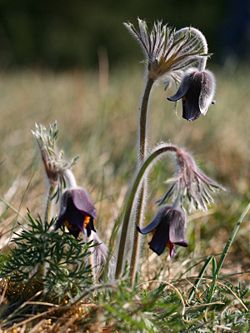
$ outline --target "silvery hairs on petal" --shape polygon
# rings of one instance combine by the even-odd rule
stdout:
[[[171,186],[161,199],[156,202],[160,205],[162,204],[167,200],[171,199],[174,203],[182,205],[186,201],[188,202],[190,211],[194,210],[199,209],[206,211],[208,205],[214,202],[212,195],[216,190],[225,190],[222,186],[204,174],[198,167],[195,161],[191,155],[183,149],[179,148],[176,152],[176,174],[174,178],[170,180]]]
[[[161,21],[155,22],[150,32],[148,30],[146,22],[138,18],[138,29],[136,29],[132,23],[123,23],[128,30],[136,39],[142,48],[148,68],[148,75],[151,79],[156,80],[162,76],[167,75],[177,80],[180,78],[180,71],[184,71],[191,66],[198,64],[200,69],[204,69],[205,67],[207,56],[208,56],[207,51],[208,50],[206,40],[202,33],[197,29],[190,27],[177,30],[166,25],[163,25]]]
[[[92,253],[94,257],[94,266],[95,274],[98,280],[101,276],[108,257],[108,249],[104,242],[101,240],[97,233],[92,231],[91,234],[90,239],[93,240],[93,244],[95,245],[93,248]],[[108,269],[108,274],[109,280],[112,280],[114,276],[115,265],[114,260],[115,259],[111,258]]]
[[[215,80],[214,76],[210,71],[206,70],[200,71],[194,68],[187,70],[175,95],[167,98],[170,101],[175,102],[182,98],[183,104],[183,118],[189,120],[194,120],[198,118],[201,114],[205,115],[209,107],[213,100],[215,92]]]
[[[169,238],[172,243],[186,247],[187,246],[187,242],[185,238],[185,231],[187,222],[187,218],[185,213],[183,209],[179,208],[176,208],[169,211],[168,212],[168,217],[171,222],[169,225]]]
[[[201,86],[201,90],[199,98],[199,102],[200,112],[204,115],[205,115],[208,109],[208,108],[212,103],[214,98],[216,87],[216,81],[214,75],[211,71],[206,70],[204,71],[203,72],[203,77]]]

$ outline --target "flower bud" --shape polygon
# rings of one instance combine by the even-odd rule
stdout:
[[[205,115],[210,105],[213,101],[214,96],[215,92],[215,80],[214,76],[210,71],[206,70],[200,71],[192,69],[184,76],[178,90],[175,95],[168,98],[169,101],[175,102],[182,98],[183,114],[182,114],[183,118],[189,121],[192,121],[198,118],[201,114]]]

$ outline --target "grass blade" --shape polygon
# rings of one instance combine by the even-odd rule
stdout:
[[[200,272],[197,280],[196,280],[194,285],[191,291],[188,299],[188,303],[190,303],[194,296],[196,291],[200,284],[202,280],[207,269],[207,268],[211,262],[215,260],[214,256],[209,256],[205,262],[205,263],[202,268]]]
[[[208,302],[211,302],[215,289],[217,280],[221,269],[223,265],[225,259],[233,242],[244,219],[248,213],[248,212],[250,208],[250,203],[249,203],[241,215],[234,228],[225,246],[221,256],[215,273],[214,274],[212,284],[208,294]]]

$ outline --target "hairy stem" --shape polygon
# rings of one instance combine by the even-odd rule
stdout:
[[[94,253],[95,249],[92,248],[91,251],[89,258],[89,260],[91,268],[93,280],[93,284],[96,284],[98,280],[97,279],[97,266],[95,258],[95,254]],[[91,234],[89,238],[89,242],[90,241],[94,242],[93,233],[92,231]]]
[[[146,185],[144,180],[143,184],[140,190],[138,199],[137,204],[136,210],[135,223],[133,226],[133,244],[131,260],[130,265],[130,284],[133,285],[135,280],[137,270],[138,262],[139,261],[142,244],[141,239],[141,234],[139,234],[137,230],[137,226],[142,226],[144,218],[144,210],[146,198],[146,192],[145,187]]]
[[[147,137],[146,133],[147,129],[147,114],[149,97],[152,87],[154,83],[154,79],[148,78],[142,99],[140,110],[140,114],[139,133],[139,164],[144,161],[145,155],[146,157],[147,143]]]
[[[45,225],[51,221],[53,217],[53,199],[57,186],[58,185],[54,182],[50,182],[47,198],[44,217],[44,225]],[[44,262],[40,264],[39,264],[37,268],[36,274],[39,276],[43,277],[42,281],[43,280],[45,279],[47,269],[46,268],[46,263]],[[44,286],[43,284],[43,288],[44,290]]]
[[[135,208],[136,215],[135,216],[135,223],[133,227],[132,233],[133,241],[132,253],[130,265],[131,284],[133,284],[136,272],[138,260],[140,252],[141,246],[141,235],[137,232],[136,225],[142,225],[143,221],[144,213],[144,209],[146,197],[146,184],[144,183],[141,187],[138,197],[137,205]],[[140,111],[139,134],[139,158],[138,165],[140,166],[144,160],[146,156],[147,152],[147,123],[148,105],[150,93],[154,82],[153,78],[148,78],[146,83],[144,92],[141,103]]]
[[[119,278],[122,272],[125,252],[125,247],[126,243],[129,224],[130,219],[134,204],[135,200],[138,190],[142,184],[145,174],[150,171],[150,170],[157,158],[158,158],[163,154],[169,152],[175,152],[179,149],[177,147],[169,144],[162,144],[158,146],[153,151],[145,160],[138,171],[127,198],[125,209],[122,221],[122,225],[121,236],[118,251],[116,268],[115,275],[116,278]],[[135,229],[137,226],[135,224]]]
[[[47,200],[46,205],[44,217],[44,222],[50,222],[53,216],[53,196],[55,192],[57,186],[56,184],[51,182],[50,185],[48,192]]]

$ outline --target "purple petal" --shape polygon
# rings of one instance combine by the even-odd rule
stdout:
[[[206,70],[202,72],[202,77],[201,90],[199,100],[199,105],[201,112],[201,113],[205,115],[207,111],[209,106],[212,104],[215,92],[215,79],[213,74],[209,71]]]
[[[63,198],[62,202],[65,206],[65,202],[67,204],[65,209],[64,205],[61,209],[58,219],[56,223],[56,229],[60,228],[63,225],[67,226],[68,230],[72,234],[77,238],[80,232],[83,231],[84,227],[84,220],[86,216],[86,213],[76,208],[71,197],[69,192],[65,192]]]
[[[201,114],[200,109],[198,103],[198,97],[196,96],[188,96],[185,98],[183,98],[182,104],[183,110],[182,117],[187,120],[189,121],[193,121],[197,119],[200,115]]]
[[[70,189],[72,198],[75,207],[81,211],[86,213],[95,219],[96,219],[96,211],[94,206],[87,192],[82,188],[78,188],[74,189]]]
[[[193,73],[190,77],[190,85],[188,90],[184,98],[183,99],[183,118],[187,120],[192,121],[196,119],[200,116],[201,113],[199,104],[200,92],[201,94],[202,79],[203,75],[202,72],[197,71]]]
[[[151,232],[155,229],[157,228],[165,214],[166,214],[166,210],[167,211],[172,207],[168,206],[164,206],[166,207],[161,208],[156,215],[150,224],[148,224],[145,228],[141,229],[138,225],[137,228],[137,230],[142,234],[147,234]]]
[[[192,79],[190,73],[189,75],[185,75],[175,95],[172,96],[167,98],[170,101],[175,102],[180,99],[184,97],[189,89],[191,82],[192,84]]]
[[[59,216],[60,216],[64,215],[67,209],[68,204],[68,200],[71,198],[71,194],[70,191],[67,190],[63,192],[61,199],[60,205],[60,209]]]
[[[59,228],[63,225],[67,226],[69,232],[77,238],[80,232],[84,232],[85,227],[86,228],[88,237],[90,235],[92,230],[96,231],[94,227],[94,220],[96,216],[95,209],[87,193],[84,189],[78,188],[67,190],[63,193],[61,200],[61,204],[60,211],[58,219],[56,223],[55,229]]]
[[[168,225],[167,221],[162,221],[158,226],[153,236],[151,241],[149,243],[151,251],[152,249],[156,254],[160,255],[163,253],[169,241],[169,223]]]
[[[168,220],[170,221],[169,224],[169,238],[171,243],[182,246],[187,247],[187,240],[186,242],[185,237],[186,217],[184,211],[180,209],[174,209],[170,211],[169,211],[167,215]]]

